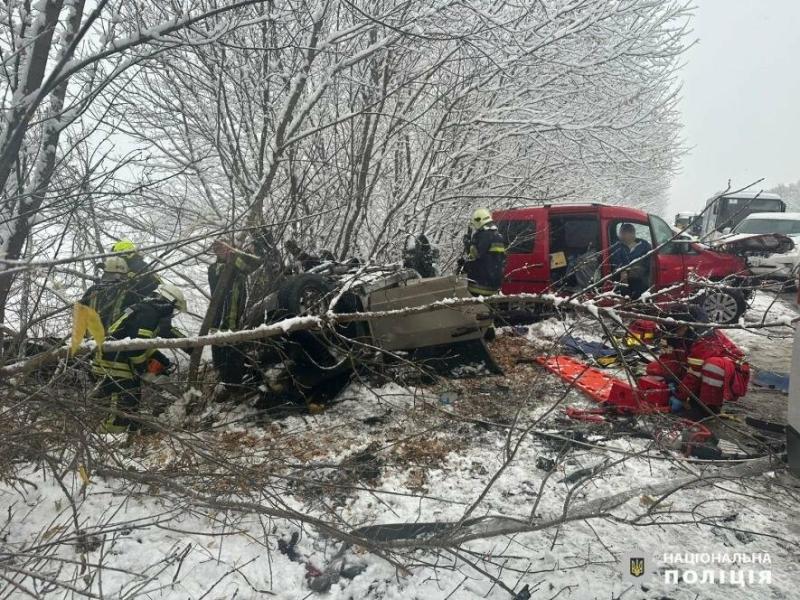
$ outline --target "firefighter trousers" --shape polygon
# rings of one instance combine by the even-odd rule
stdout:
[[[137,426],[135,421],[118,413],[118,411],[134,414],[138,412],[141,395],[141,387],[138,378],[119,379],[106,376],[101,381],[98,389],[97,396],[109,412],[108,423],[114,426],[131,428]]]

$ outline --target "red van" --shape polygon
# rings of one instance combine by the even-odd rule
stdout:
[[[690,292],[689,273],[715,281],[725,281],[727,287],[710,290],[703,296],[702,303],[711,321],[725,323],[736,322],[747,308],[745,294],[737,287],[751,275],[744,258],[733,254],[714,251],[702,244],[686,240],[668,242],[675,234],[668,224],[660,217],[632,208],[599,204],[559,204],[498,211],[493,214],[494,220],[507,245],[507,262],[502,292],[506,294],[554,292],[567,294],[579,290],[611,273],[609,249],[617,242],[620,224],[633,223],[637,235],[655,247],[667,242],[651,259],[650,278],[651,291],[671,289],[663,294],[664,299],[682,297]],[[604,289],[610,288],[611,282],[605,282]]]

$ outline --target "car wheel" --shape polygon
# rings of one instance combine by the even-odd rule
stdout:
[[[705,293],[700,303],[710,322],[724,324],[732,324],[737,322],[747,309],[747,304],[741,291],[729,288],[719,288]]]
[[[278,305],[282,310],[291,315],[321,314],[326,311],[334,286],[330,280],[320,274],[310,273],[304,273],[288,279],[278,291]]]

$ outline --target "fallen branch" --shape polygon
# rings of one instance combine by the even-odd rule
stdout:
[[[601,314],[620,324],[622,317],[633,319],[648,319],[656,322],[676,324],[676,323],[725,329],[760,329],[782,327],[791,327],[800,320],[800,316],[792,318],[786,317],[751,325],[704,323],[682,321],[631,311],[599,306],[591,301],[569,299],[552,294],[524,294],[498,295],[490,297],[451,298],[419,306],[384,311],[349,313],[328,313],[318,316],[293,317],[251,329],[220,332],[208,335],[179,338],[130,339],[110,341],[103,344],[103,350],[107,352],[152,349],[185,349],[213,345],[227,345],[279,336],[298,331],[319,330],[323,328],[356,321],[366,321],[483,304],[496,304],[515,303],[551,306],[560,310],[569,310],[596,317]],[[69,348],[65,345],[24,360],[0,368],[0,377],[8,377],[21,374],[68,357]],[[95,349],[95,342],[85,342],[81,347],[80,354],[87,354]]]
[[[548,529],[568,522],[607,517],[612,510],[635,498],[645,495],[656,497],[670,494],[680,489],[704,487],[720,479],[739,479],[757,476],[776,468],[776,464],[768,459],[733,466],[730,470],[706,472],[693,476],[640,486],[612,495],[585,502],[567,509],[558,517],[532,524],[529,520],[500,516],[488,516],[475,518],[464,522],[402,523],[369,526],[356,529],[351,532],[352,536],[364,539],[374,544],[383,544],[395,550],[401,548],[432,548],[455,547],[474,540]]]

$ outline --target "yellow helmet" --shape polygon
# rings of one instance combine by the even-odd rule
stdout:
[[[104,262],[103,269],[105,273],[113,273],[124,274],[128,273],[128,265],[124,258],[117,256],[108,256]]]
[[[121,239],[114,243],[111,249],[112,252],[121,252],[134,253],[137,249],[135,244],[131,240],[127,239]]]
[[[475,210],[472,214],[470,223],[473,229],[478,230],[488,224],[492,222],[492,217],[490,211],[487,209],[482,207]]]

